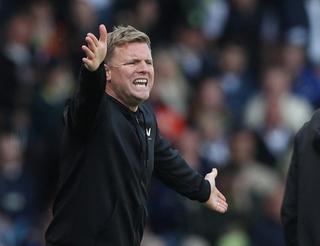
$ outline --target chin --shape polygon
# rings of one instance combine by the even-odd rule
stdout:
[[[144,93],[143,95],[139,94],[141,95],[136,95],[136,99],[140,101],[141,102],[145,101],[149,98],[150,94],[151,93],[146,94]]]

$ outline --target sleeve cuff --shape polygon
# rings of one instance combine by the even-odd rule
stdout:
[[[82,70],[80,70],[83,77],[89,80],[92,79],[98,79],[104,71],[104,63],[101,63],[97,70],[93,71],[89,71],[82,62],[81,69]]]
[[[200,188],[198,200],[199,201],[203,203],[207,201],[209,199],[211,191],[211,187],[209,181],[205,179],[203,179],[201,183]]]

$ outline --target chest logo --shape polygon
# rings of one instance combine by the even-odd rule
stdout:
[[[151,135],[151,128],[147,128],[149,129],[146,129],[146,133],[149,138]]]

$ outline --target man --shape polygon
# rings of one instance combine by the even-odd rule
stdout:
[[[320,184],[319,180],[320,168],[320,111],[318,110],[313,116],[310,121],[305,124],[297,134],[295,141],[292,159],[287,178],[286,188],[281,212],[285,235],[286,245],[291,246],[313,246],[320,245],[320,215],[319,211],[320,205],[320,201],[318,196],[320,193]]]
[[[148,98],[154,82],[154,74],[149,37],[132,27],[118,27],[108,35],[104,25],[99,26],[99,40],[90,32],[85,38],[87,45],[81,46],[86,56],[82,59],[84,66],[81,71],[79,84],[75,94],[64,112],[65,130],[60,185],[53,207],[53,219],[46,233],[47,246],[132,246],[140,245],[147,214],[147,195],[151,177],[153,173],[168,186],[188,198],[204,202],[209,207],[221,213],[227,211],[226,199],[215,186],[215,178],[218,173],[215,169],[204,178],[192,170],[167,141],[160,136],[155,117],[151,110],[141,103]]]

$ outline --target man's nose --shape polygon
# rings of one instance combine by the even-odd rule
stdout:
[[[139,61],[138,68],[138,72],[143,73],[149,72],[148,71],[148,65],[145,61],[141,61],[140,63]]]

